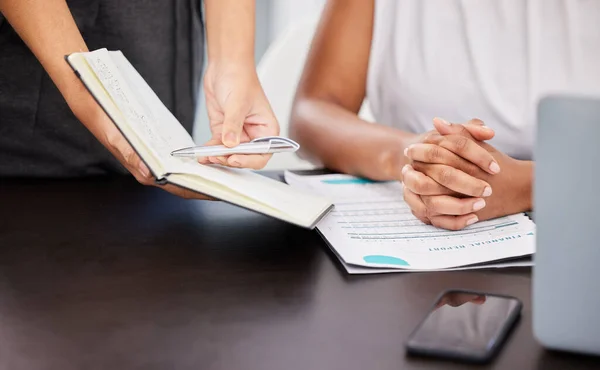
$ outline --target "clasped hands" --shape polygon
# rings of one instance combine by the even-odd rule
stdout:
[[[484,125],[482,121],[475,119],[463,124],[452,124],[437,117],[434,121],[434,130],[418,136],[405,150],[404,154],[409,164],[405,165],[402,170],[404,198],[415,216],[424,223],[450,230],[459,230],[477,222],[523,211],[524,203],[515,196],[515,187],[520,186],[518,180],[522,170],[520,162],[497,150],[485,142],[494,137],[494,131]]]

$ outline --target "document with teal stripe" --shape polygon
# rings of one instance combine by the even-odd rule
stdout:
[[[350,273],[368,273],[402,271],[426,271],[448,269],[466,269],[531,265],[531,256],[535,250],[535,224],[523,213],[477,223],[460,231],[449,231],[424,224],[414,216],[402,197],[402,184],[398,182],[376,182],[346,175],[301,176],[286,171],[285,178],[288,184],[334,200],[335,208],[316,225],[319,231]]]

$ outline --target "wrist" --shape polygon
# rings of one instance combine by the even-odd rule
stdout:
[[[255,11],[255,0],[205,0],[208,62],[237,61],[254,64],[254,53]]]
[[[248,59],[224,58],[222,59],[217,59],[209,60],[206,69],[207,73],[212,72],[220,74],[221,73],[235,73],[256,74],[256,67],[253,59]]]
[[[404,154],[404,149],[408,147],[412,142],[411,140],[416,136],[398,135],[393,137],[389,144],[384,147],[383,150],[380,150],[377,159],[378,168],[382,169],[381,174],[381,180],[397,180],[402,181],[402,168],[410,162]]]

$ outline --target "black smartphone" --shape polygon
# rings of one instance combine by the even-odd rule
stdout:
[[[407,354],[439,357],[469,362],[484,363],[490,361],[497,353],[520,316],[522,305],[521,301],[514,297],[461,290],[449,290],[444,292],[439,296],[426,316],[410,336],[406,344]]]

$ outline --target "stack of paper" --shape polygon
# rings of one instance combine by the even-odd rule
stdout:
[[[426,225],[413,216],[402,195],[402,184],[398,182],[374,182],[346,175],[301,176],[286,171],[285,179],[288,184],[333,199],[335,209],[318,223],[317,228],[350,274],[413,271],[451,270],[519,266],[531,266],[531,256],[535,250],[535,224],[523,213],[477,223],[460,231],[450,231]]]

